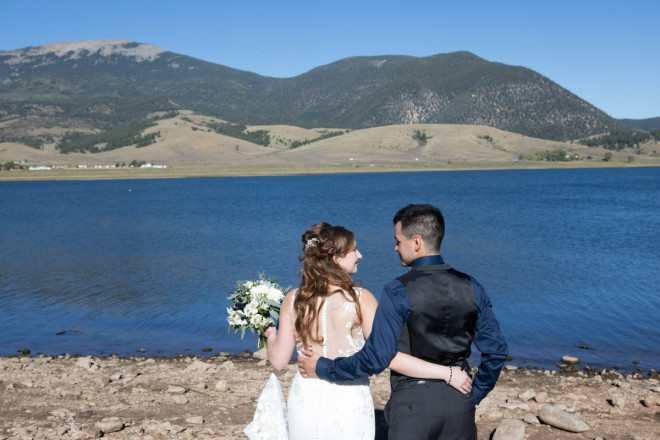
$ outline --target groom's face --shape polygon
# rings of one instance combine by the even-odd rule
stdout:
[[[407,266],[411,265],[414,260],[416,256],[415,249],[415,245],[412,238],[410,239],[406,238],[402,232],[401,222],[397,222],[395,225],[395,242],[396,240],[395,250],[399,255],[401,262],[401,266]]]

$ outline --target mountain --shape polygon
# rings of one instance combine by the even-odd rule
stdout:
[[[656,118],[636,119],[620,119],[620,123],[621,122],[628,128],[632,130],[640,130],[647,131],[660,130],[660,117],[654,117]]]
[[[123,40],[98,40],[69,43],[58,43],[9,51],[0,51],[0,141],[16,141],[37,147],[50,142],[75,142],[64,133],[76,131],[76,136],[97,136],[99,148],[109,149],[138,142],[140,132],[157,120],[185,109],[235,123],[257,125],[287,124],[305,128],[336,127],[352,129],[401,124],[464,124],[483,125],[549,140],[571,140],[625,127],[621,123],[543,76],[527,68],[486,61],[468,52],[458,52],[421,58],[406,56],[383,56],[347,58],[292,78],[270,78],[170,52],[152,45]]]

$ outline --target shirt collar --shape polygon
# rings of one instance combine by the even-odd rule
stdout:
[[[434,265],[444,264],[444,261],[441,255],[428,255],[419,258],[413,261],[411,267],[423,266]]]

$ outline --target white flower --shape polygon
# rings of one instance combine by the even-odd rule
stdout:
[[[258,313],[258,306],[259,304],[253,300],[245,306],[244,311],[245,315],[249,316],[254,315]]]
[[[251,290],[251,294],[254,296],[260,296],[262,297],[269,293],[269,288],[267,285],[263,284],[258,284],[260,285],[254,286]]]
[[[283,298],[283,294],[282,291],[274,287],[270,287],[270,288],[267,294],[267,298],[273,301],[280,302],[281,302]]]

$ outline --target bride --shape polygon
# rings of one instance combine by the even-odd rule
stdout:
[[[278,372],[288,364],[296,348],[300,357],[302,348],[306,347],[326,358],[349,356],[360,350],[370,333],[377,304],[375,297],[366,289],[357,287],[350,275],[357,272],[358,262],[362,257],[357,248],[353,233],[340,226],[333,226],[326,223],[316,223],[302,235],[303,253],[300,286],[287,294],[282,303],[278,330],[271,326],[263,333],[268,342],[268,360]],[[294,378],[289,392],[287,408],[288,439],[373,439],[375,434],[374,408],[367,378],[332,383],[317,379],[304,379],[298,371]],[[449,367],[429,363],[399,352],[390,365],[391,369],[411,377],[446,380],[450,378]],[[451,386],[466,394],[471,387],[471,379],[464,371],[453,372]]]

